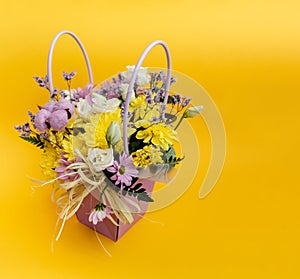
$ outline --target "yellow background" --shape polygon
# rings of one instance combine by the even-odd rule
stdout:
[[[0,12],[1,105],[0,114],[1,193],[0,228],[0,278],[296,278],[300,278],[299,260],[300,238],[299,144],[300,32],[299,1],[258,0],[166,1],[81,1],[77,0],[51,1],[1,1]],[[171,50],[174,69],[189,75],[205,87],[214,100],[222,114],[227,134],[227,157],[222,175],[213,192],[202,201],[197,198],[200,184],[204,171],[200,172],[192,186],[177,202],[162,210],[146,215],[164,226],[143,219],[116,244],[102,236],[103,243],[113,256],[108,257],[100,247],[93,232],[80,225],[74,217],[66,225],[61,238],[51,253],[50,246],[56,220],[55,206],[50,199],[51,187],[31,191],[31,183],[26,176],[40,177],[39,165],[40,151],[19,139],[11,126],[25,122],[27,109],[35,110],[35,105],[46,103],[48,94],[35,86],[31,76],[46,74],[46,57],[52,37],[61,29],[70,29],[81,38],[89,54],[96,81],[100,81],[124,69],[126,65],[135,63],[143,48],[154,39],[165,39]],[[77,69],[76,86],[83,85],[87,80],[80,51],[70,38],[62,38],[55,49],[54,68],[56,86],[60,86],[59,72]],[[165,66],[162,49],[157,48],[148,57],[144,65]],[[203,165],[208,157],[204,149]]]

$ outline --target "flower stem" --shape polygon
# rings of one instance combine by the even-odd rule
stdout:
[[[178,128],[184,118],[184,116],[182,115],[175,128],[173,129],[176,130]]]

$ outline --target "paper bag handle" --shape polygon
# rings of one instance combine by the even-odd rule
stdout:
[[[66,30],[59,32],[54,38],[51,43],[48,55],[47,68],[47,73],[49,85],[49,87],[51,98],[53,95],[53,88],[52,69],[52,61],[53,51],[58,38],[65,34],[69,35],[73,38],[74,38],[77,43],[81,49],[82,53],[83,53],[88,71],[89,79],[89,83],[93,83],[92,71],[88,56],[83,45],[77,36],[73,33],[67,30]]]
[[[131,97],[131,93],[132,91],[137,78],[138,71],[140,68],[145,58],[152,48],[153,48],[157,45],[161,45],[164,49],[166,54],[167,60],[167,71],[166,88],[164,100],[164,105],[162,114],[164,115],[164,111],[166,107],[168,99],[168,94],[170,86],[171,80],[171,58],[169,49],[165,42],[161,40],[156,40],[147,46],[141,55],[136,65],[131,78],[128,89],[124,107],[123,126],[123,134],[124,150],[126,154],[129,154],[128,141],[127,133],[128,117],[128,111]]]

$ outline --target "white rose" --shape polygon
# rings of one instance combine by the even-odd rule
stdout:
[[[94,148],[90,148],[88,151],[88,159],[92,165],[96,172],[102,171],[103,170],[112,165],[114,160],[113,155],[113,149],[111,148],[103,150],[104,149]]]
[[[121,93],[122,98],[125,102],[126,99],[128,90],[129,84],[122,84],[121,87],[122,92]],[[135,98],[135,93],[133,89],[131,92],[130,101],[133,101]]]
[[[149,75],[147,73],[147,68],[145,67],[140,67],[138,71],[137,76],[135,83],[139,86],[142,86],[146,84],[150,81]],[[135,68],[135,66],[127,66],[127,72],[123,72],[123,74],[122,74],[127,81],[130,82],[131,79]]]
[[[88,114],[92,112],[92,108],[88,102],[87,101],[87,100],[80,98],[78,103],[77,105],[77,109],[79,116],[84,117],[82,118],[87,118]]]
[[[98,94],[94,94],[92,96],[92,100],[93,104],[92,106],[94,111],[97,112],[114,112],[118,107],[120,103],[120,100],[116,98],[108,99],[107,99],[103,96]]]

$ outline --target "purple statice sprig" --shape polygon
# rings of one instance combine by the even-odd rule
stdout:
[[[38,86],[46,89],[50,92],[50,90],[48,77],[47,75],[44,77],[35,76],[33,77],[36,82],[37,82]],[[58,89],[54,87],[53,92],[50,97],[52,99],[54,99],[58,93]]]
[[[68,88],[69,91],[71,88],[71,84],[72,80],[76,74],[76,71],[75,70],[69,73],[65,72],[63,72],[62,75],[64,79],[67,82]]]
[[[21,137],[29,137],[31,135],[31,131],[29,122],[26,122],[22,125],[14,126],[14,127],[21,135]]]
[[[150,77],[150,89],[155,92],[157,92],[158,89],[162,88],[166,88],[167,76],[164,71],[161,70],[160,72],[151,72],[149,73]],[[171,75],[170,85],[174,84],[176,81],[176,79],[172,76]]]
[[[169,99],[171,104],[172,104],[172,110],[175,106],[175,108],[177,112],[176,114],[183,110],[186,107],[190,104],[191,100],[191,98],[182,96],[181,94],[174,94],[176,95],[171,95]]]
[[[49,82],[47,74],[45,77],[34,76],[33,79],[34,77],[34,79],[37,83],[39,87],[46,88],[48,91],[49,89]]]
[[[14,127],[20,134],[20,138],[42,149],[44,148],[44,141],[45,139],[37,133],[33,131],[30,127],[30,126],[29,122],[25,122],[23,125],[15,126]]]

